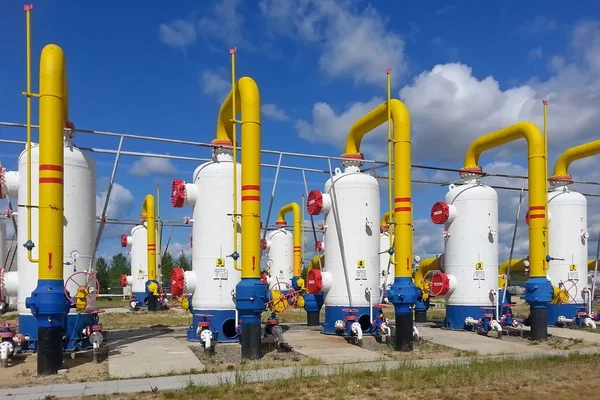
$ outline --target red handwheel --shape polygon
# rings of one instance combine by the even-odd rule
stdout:
[[[80,291],[85,291],[86,295],[86,303],[89,304],[94,302],[98,296],[100,288],[99,282],[95,276],[88,272],[80,271],[81,272],[76,272],[67,278],[64,285],[64,292],[66,297],[72,304],[77,305],[76,296],[70,297],[70,292],[75,294]]]

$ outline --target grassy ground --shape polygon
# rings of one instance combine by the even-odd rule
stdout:
[[[192,316],[189,312],[185,312],[169,310],[170,311],[159,311],[155,312],[141,311],[122,313],[105,313],[100,316],[100,320],[105,330],[118,330],[148,327],[166,326],[170,327],[189,326],[192,320]]]
[[[425,368],[415,368],[408,365],[394,370],[351,372],[342,372],[338,375],[322,377],[305,375],[301,369],[291,378],[265,383],[247,383],[243,374],[217,387],[203,387],[190,384],[185,390],[129,395],[89,396],[85,400],[163,399],[184,400],[201,398],[214,399],[254,400],[259,397],[282,398],[289,400],[343,399],[348,400],[369,398],[382,395],[386,393],[395,399],[443,399],[501,398],[516,393],[520,399],[572,398],[574,387],[578,387],[580,397],[595,398],[600,388],[600,381],[593,378],[600,364],[597,356],[574,355],[567,358],[542,358],[530,360],[506,360],[496,363],[482,361],[467,365],[459,365]],[[580,382],[587,382],[582,387]],[[540,377],[553,377],[548,379]]]

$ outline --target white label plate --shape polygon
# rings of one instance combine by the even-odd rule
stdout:
[[[473,280],[485,280],[485,271],[479,270],[475,270],[477,271],[473,271]]]
[[[579,279],[578,272],[576,271],[569,271],[568,274],[568,280],[577,280]]]
[[[357,269],[356,271],[355,280],[367,280],[367,271],[364,269]]]
[[[227,280],[228,278],[228,273],[227,269],[223,268],[214,268],[214,279],[222,279]]]

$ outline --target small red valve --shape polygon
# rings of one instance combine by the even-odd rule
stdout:
[[[171,203],[173,207],[178,208],[183,207],[185,200],[186,195],[185,184],[184,180],[179,179],[175,179],[172,183],[171,198]]]
[[[127,235],[123,235],[125,234],[121,235],[121,247],[127,247]]]
[[[450,212],[448,204],[444,202],[436,202],[433,206],[430,213],[431,219],[433,223],[439,225],[444,224],[449,220]]]
[[[173,268],[170,278],[171,287],[171,291],[172,295],[178,297],[182,296],[184,292],[185,286],[184,270],[181,268]]]
[[[121,277],[121,287],[126,287],[127,285],[127,276],[126,274],[122,274]]]
[[[444,273],[440,272],[433,275],[430,285],[432,294],[435,296],[442,296],[446,294],[450,289],[450,282],[449,277]]]
[[[323,208],[323,197],[322,193],[318,190],[312,190],[307,197],[307,210],[309,214],[314,216],[320,214]]]
[[[311,294],[317,294],[321,293],[323,285],[323,280],[321,272],[319,269],[313,269],[308,272],[307,277],[307,291]]]

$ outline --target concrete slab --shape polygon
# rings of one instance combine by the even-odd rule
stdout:
[[[388,359],[375,352],[370,351],[348,343],[343,337],[322,334],[314,331],[291,331],[285,332],[285,339],[297,352],[308,357],[319,359],[326,364],[335,364],[378,361]]]
[[[598,333],[590,332],[576,329],[553,327],[548,327],[548,333],[554,336],[565,339],[577,339],[596,344],[600,344],[600,334]]]
[[[158,331],[150,334],[146,331],[137,336],[126,337],[108,342],[109,354],[108,360],[109,374],[110,378],[130,378],[188,372],[193,369],[199,372],[204,371],[205,367],[188,347],[163,331]],[[119,382],[119,390],[124,382]]]
[[[527,353],[535,353],[543,351],[539,347],[518,343],[508,341],[495,338],[482,336],[473,332],[448,330],[423,326],[419,328],[420,334],[423,339],[438,344],[464,351],[475,351],[480,355],[493,355],[504,354]]]

